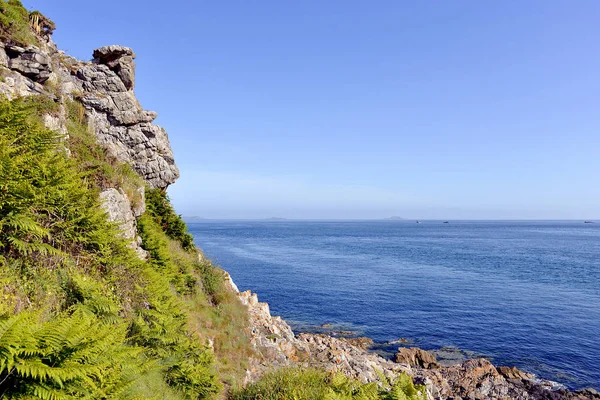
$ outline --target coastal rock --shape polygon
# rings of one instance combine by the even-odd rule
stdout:
[[[443,366],[436,362],[435,355],[420,349],[399,349],[396,359],[402,363],[393,362],[364,349],[369,340],[357,342],[347,338],[337,338],[324,334],[314,334],[302,333],[295,335],[287,323],[280,318],[271,316],[268,304],[259,302],[256,294],[247,291],[238,294],[241,302],[248,307],[251,332],[251,343],[257,355],[250,360],[245,383],[256,381],[263,374],[272,369],[289,366],[315,367],[334,372],[339,372],[363,382],[379,382],[382,375],[389,379],[393,379],[400,373],[406,373],[414,378],[415,383],[426,386],[428,400],[466,399],[541,400],[569,400],[600,399],[600,395],[592,389],[571,392],[515,368],[501,367],[496,368],[490,361],[482,358],[470,359],[451,366]],[[237,294],[237,288],[229,276],[231,290]]]
[[[500,366],[497,369],[499,373],[507,379],[516,380],[533,380],[534,376],[518,369],[516,367]]]
[[[374,382],[380,379],[379,372],[390,378],[401,372],[407,372],[409,368],[378,356],[352,344],[347,338],[336,338],[322,334],[301,334],[296,337],[287,323],[279,317],[271,316],[268,304],[259,302],[256,294],[246,291],[239,294],[240,301],[248,307],[251,335],[251,343],[256,353],[256,357],[252,357],[245,381],[250,382],[257,380],[263,373],[273,368],[296,365],[321,368],[334,372],[340,372],[350,377],[356,378],[364,382]],[[364,345],[371,340],[359,341]]]
[[[240,301],[248,308],[250,327],[250,341],[256,355],[250,358],[250,365],[246,373],[246,383],[255,381],[270,368],[284,367],[290,365],[292,359],[295,359],[294,335],[288,324],[280,318],[271,316],[269,307],[267,303],[259,303],[257,295],[247,291],[238,293]],[[231,281],[231,290],[235,292],[237,286]]]
[[[427,369],[439,368],[440,366],[437,362],[435,355],[424,350],[417,348],[399,348],[395,356],[395,361],[398,363],[406,364],[410,366],[415,366]]]
[[[374,345],[374,341],[370,338],[366,337],[359,337],[355,338],[343,338],[341,339],[352,345],[362,350],[366,350],[373,346]]]
[[[297,336],[298,341],[297,348],[302,355],[301,360],[305,360],[303,365],[322,368],[332,372],[340,372],[349,377],[357,379],[364,383],[381,381],[380,374],[388,378],[392,378],[402,372],[410,373],[409,367],[386,360],[375,353],[371,353],[351,344],[345,338],[336,338],[322,334],[311,334],[303,333]]]
[[[592,388],[586,388],[584,389],[578,390],[573,393],[574,396],[582,396],[580,397],[573,397],[573,399],[600,399],[600,392]]]
[[[445,393],[446,397],[459,397],[473,399],[482,399],[507,397],[510,391],[505,379],[498,373],[496,369],[487,359],[478,359],[464,361],[461,365],[448,368],[439,375],[444,378],[439,382],[441,387],[449,389],[447,393]],[[431,375],[432,382],[436,382]]]

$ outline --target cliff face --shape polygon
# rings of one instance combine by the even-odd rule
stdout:
[[[85,105],[90,126],[98,140],[119,161],[130,164],[134,169],[151,187],[164,189],[179,177],[166,131],[161,127],[152,123],[157,116],[156,112],[144,110],[135,96],[134,91],[135,55],[131,49],[123,46],[107,46],[97,49],[93,53],[94,59],[89,62],[79,61],[59,51],[51,40],[47,39],[46,43],[43,47],[29,46],[24,48],[16,45],[6,45],[0,48],[0,65],[3,69],[4,80],[0,84],[0,92],[9,98],[37,94],[45,94],[59,98],[77,98]],[[59,122],[49,126],[58,129],[65,129]],[[54,93],[48,91],[49,87],[53,89]]]
[[[165,189],[179,177],[179,171],[176,165],[166,130],[152,122],[158,117],[156,112],[144,110],[134,94],[135,68],[135,54],[131,48],[115,45],[102,47],[93,51],[93,59],[88,62],[75,59],[58,50],[49,36],[41,37],[41,46],[21,46],[0,42],[0,93],[9,99],[32,95],[46,95],[61,103],[68,99],[76,99],[83,104],[90,131],[96,135],[98,141],[106,150],[109,156],[132,167],[151,188]],[[105,187],[100,197],[110,220],[120,224],[125,238],[134,240],[134,246],[141,257],[145,257],[145,253],[139,246],[140,240],[136,233],[136,220],[144,211],[144,185],[139,185],[137,202],[128,197],[120,187]],[[44,119],[47,127],[66,135],[66,109],[61,105],[58,115],[47,114]]]

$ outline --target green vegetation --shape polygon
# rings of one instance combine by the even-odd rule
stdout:
[[[52,34],[55,28],[55,24],[49,19],[43,15],[38,11],[29,12],[22,4],[20,0],[0,0],[0,37],[4,42],[9,41],[13,42],[19,45],[39,45],[39,36]]]
[[[273,372],[266,375],[258,382],[244,389],[238,390],[231,395],[231,400],[379,400],[423,400],[427,398],[423,387],[414,387],[411,378],[404,374],[399,375],[395,381],[391,382],[382,377],[384,382],[381,386],[374,383],[363,384],[357,381],[346,377],[340,373],[331,374],[321,370],[309,369],[290,368]]]
[[[147,211],[138,221],[138,228],[142,241],[142,246],[149,252],[149,261],[161,275],[182,297],[181,309],[187,311],[188,330],[195,333],[198,341],[203,343],[211,340],[213,344],[216,371],[227,386],[238,383],[244,377],[246,361],[251,353],[249,341],[247,336],[248,316],[245,308],[241,306],[235,294],[225,287],[225,272],[203,259],[193,245],[193,240],[180,216],[175,213],[164,192],[158,189],[147,189],[146,194]],[[202,287],[202,291],[196,290],[198,286]]]
[[[242,376],[244,363],[250,352],[246,336],[247,314],[232,292],[226,290],[223,271],[200,259],[182,221],[174,212],[163,192],[148,190],[147,212],[139,219],[139,232],[149,256],[147,261],[140,260],[119,233],[115,225],[108,222],[98,200],[101,187],[121,187],[133,196],[139,196],[142,181],[130,168],[108,157],[89,132],[81,108],[75,103],[67,104],[69,138],[66,142],[60,135],[43,127],[40,115],[59,111],[58,106],[43,97],[0,102],[0,299],[0,396],[10,398],[69,399],[75,398],[114,399],[160,398],[187,399],[208,398],[218,394],[224,384],[236,384]]]
[[[187,232],[187,228],[180,215],[175,213],[164,191],[156,189],[147,191],[146,196],[148,200],[147,202],[148,206],[147,210],[150,215],[156,219],[165,233],[171,238],[179,242],[183,249],[191,251],[195,249],[193,241],[193,236]]]

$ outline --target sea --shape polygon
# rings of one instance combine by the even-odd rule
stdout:
[[[389,357],[398,346],[419,347],[444,354],[488,357],[494,364],[514,366],[574,389],[589,387],[600,389],[600,224],[579,221],[359,221],[227,221],[206,220],[187,224],[197,244],[209,258],[229,272],[240,289],[258,292],[259,300],[269,303],[272,314],[283,316],[296,332],[328,330],[333,334],[367,336],[376,341],[378,351]]]

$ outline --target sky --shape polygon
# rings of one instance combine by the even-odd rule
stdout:
[[[94,48],[117,43],[132,47],[137,55],[136,94],[144,108],[159,112],[157,123],[167,128],[181,177],[168,191],[179,214],[209,218],[385,218],[393,215],[421,219],[600,219],[600,4],[597,0],[409,1],[314,1],[138,1],[24,0],[24,6],[42,11],[57,23],[54,39],[61,49],[81,59],[90,59]]]

